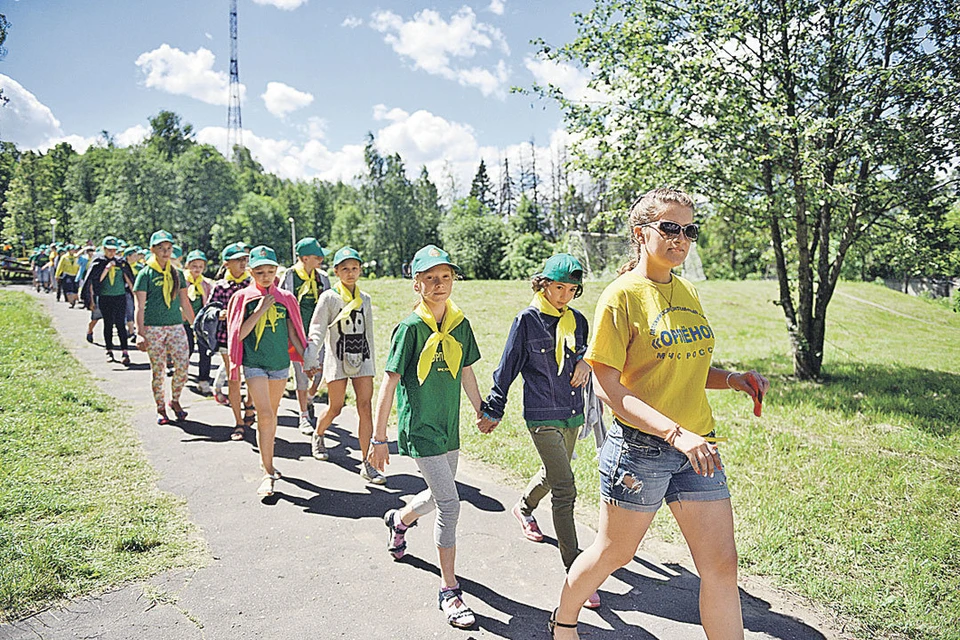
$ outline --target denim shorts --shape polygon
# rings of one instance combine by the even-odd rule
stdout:
[[[665,498],[668,503],[679,501],[716,501],[730,498],[724,470],[716,470],[712,478],[698,475],[684,454],[660,438],[645,433],[614,420],[599,454],[600,490],[603,501],[633,511],[656,512]]]
[[[288,380],[289,370],[288,368],[270,371],[256,367],[243,365],[243,372],[246,379],[259,378],[266,378],[269,380]]]

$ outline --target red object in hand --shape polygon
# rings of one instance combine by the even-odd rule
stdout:
[[[761,417],[762,409],[762,394],[756,379],[752,376],[747,377],[747,383],[754,392],[753,396],[754,404],[753,412],[756,417]]]

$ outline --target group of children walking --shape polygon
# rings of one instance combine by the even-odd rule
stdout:
[[[332,286],[321,266],[328,254],[313,237],[296,244],[297,263],[278,278],[279,263],[273,248],[235,243],[222,250],[220,278],[212,284],[202,277],[207,262],[201,252],[188,253],[185,273],[174,264],[172,235],[160,230],[150,238],[151,257],[135,277],[109,254],[109,237],[91,274],[105,321],[121,329],[122,286],[129,285],[135,296],[136,347],[149,353],[159,424],[168,423],[167,406],[180,421],[187,416],[179,402],[191,346],[184,325],[209,315],[218,326],[209,341],[222,357],[224,375],[212,387],[216,398],[234,409],[236,440],[255,421],[263,476],[256,492],[270,497],[281,475],[272,460],[279,405],[293,364],[302,432],[310,434],[313,458],[328,459],[323,435],[343,409],[348,381],[356,394],[363,478],[381,485],[389,459],[388,420],[396,401],[398,453],[414,459],[428,487],[402,508],[385,512],[389,553],[398,560],[407,552],[407,533],[424,515],[437,511],[432,534],[441,567],[438,606],[452,627],[471,628],[477,619],[464,600],[455,569],[460,500],[455,479],[459,460],[461,389],[469,399],[480,432],[490,434],[503,418],[510,388],[519,374],[523,379],[523,417],[542,464],[512,510],[526,540],[544,540],[533,511],[551,494],[553,524],[567,577],[548,628],[553,638],[575,638],[579,608],[601,606],[597,589],[613,571],[631,560],[656,510],[665,500],[679,523],[701,575],[701,618],[709,638],[743,638],[730,501],[705,388],[733,388],[761,401],[770,384],[757,372],[738,373],[712,367],[713,334],[692,284],[673,274],[698,236],[692,199],[682,192],[660,188],[639,198],[630,209],[631,240],[637,254],[597,302],[592,342],[586,318],[569,305],[583,290],[583,268],[572,254],[555,254],[532,279],[533,299],[514,319],[487,397],[483,397],[473,366],[481,357],[470,321],[451,298],[460,271],[447,252],[431,244],[420,249],[410,263],[417,305],[393,330],[374,414],[372,404],[376,368],[371,297],[359,287],[363,264],[359,252],[347,246],[334,253],[331,265],[338,282]],[[602,506],[598,537],[588,549],[580,550],[574,519],[576,488],[571,462],[587,399],[595,392],[616,417],[599,453]],[[330,401],[312,423],[309,409],[322,379],[327,385]],[[173,369],[171,402],[164,404],[163,379],[168,364]],[[247,401],[241,400],[241,378],[246,379]],[[125,355],[126,333],[119,333]],[[223,378],[230,391],[223,397]]]

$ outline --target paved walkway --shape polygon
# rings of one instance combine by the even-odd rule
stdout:
[[[254,495],[260,476],[253,440],[230,442],[232,414],[209,399],[186,390],[182,401],[190,416],[183,425],[155,425],[146,354],[133,350],[131,371],[105,361],[98,325],[96,346],[85,343],[83,334],[88,313],[55,303],[51,295],[39,296],[67,347],[95,374],[103,390],[134,405],[134,425],[150,461],[161,475],[160,488],[186,499],[190,517],[203,533],[211,558],[202,569],[170,572],[96,596],[76,600],[11,625],[0,626],[0,638],[235,639],[359,638],[415,640],[429,638],[548,638],[544,625],[556,601],[563,575],[547,505],[541,506],[539,519],[549,544],[533,544],[522,539],[510,511],[518,495],[495,470],[464,460],[457,478],[464,503],[458,533],[458,571],[468,604],[477,612],[478,627],[463,632],[450,628],[437,608],[438,569],[430,516],[408,535],[408,556],[396,563],[386,553],[387,531],[380,517],[425,486],[410,459],[392,456],[387,487],[368,486],[358,477],[359,453],[354,435],[355,413],[349,412],[328,432],[329,462],[312,459],[308,439],[297,431],[294,400],[283,400],[277,439],[277,465],[284,475],[274,498],[265,505]],[[645,543],[634,562],[614,574],[601,589],[603,608],[581,614],[581,637],[593,639],[645,639],[686,640],[706,637],[698,626],[697,602],[698,580],[684,551],[663,544]],[[840,638],[819,615],[789,602],[757,581],[744,581],[742,591],[747,638],[797,640]],[[581,524],[581,544],[589,544],[595,533]]]

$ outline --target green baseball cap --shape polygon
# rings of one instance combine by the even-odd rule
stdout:
[[[138,248],[140,247],[130,246],[132,247],[127,247],[123,252],[123,256],[126,257],[133,254],[139,254],[140,249]]]
[[[250,253],[250,260],[249,267],[252,269],[265,265],[279,266],[275,251],[271,248],[264,245],[260,245],[252,249]]]
[[[183,248],[180,246],[175,244],[172,249],[172,257],[175,259],[179,259],[183,254]]]
[[[350,259],[356,260],[362,264],[362,260],[359,252],[351,247],[344,247],[337,251],[333,259],[333,267],[337,266],[344,261]]]
[[[249,253],[243,243],[239,242],[235,242],[225,247],[221,253],[221,261],[224,262],[243,257],[249,257]]]
[[[169,242],[173,243],[174,241],[172,234],[164,230],[160,230],[155,232],[151,235],[150,242],[150,248],[151,248],[163,242]]]
[[[451,261],[447,252],[432,244],[422,248],[415,254],[411,263],[411,268],[414,275],[428,270],[438,265],[445,264],[451,266],[458,274],[462,269]]]
[[[311,255],[325,258],[328,254],[326,250],[324,250],[317,239],[312,237],[305,237],[295,244],[295,251],[297,256],[307,256]]]
[[[583,268],[580,262],[573,255],[566,253],[561,253],[553,256],[548,259],[539,275],[553,281],[569,284],[582,284],[583,272]]]
[[[117,238],[113,236],[105,236],[101,244],[102,244],[103,248],[119,249],[119,243]]]
[[[194,250],[186,255],[185,263],[188,264],[195,260],[201,260],[205,262],[208,260],[204,252],[200,250]]]

